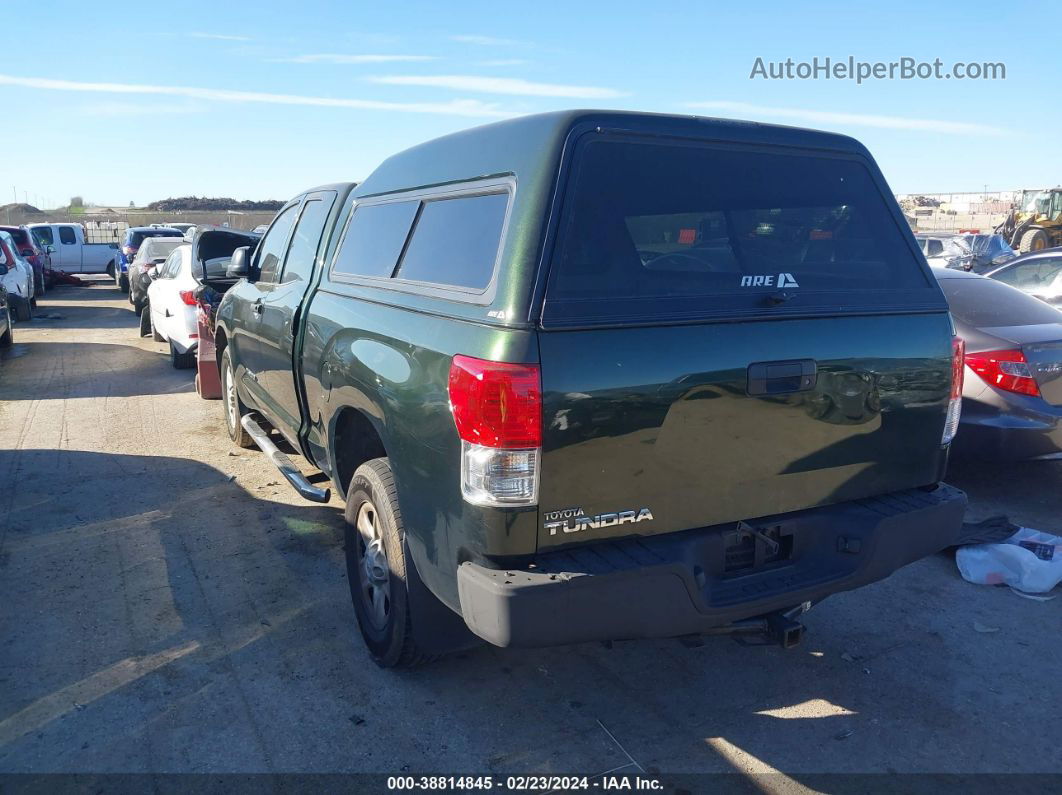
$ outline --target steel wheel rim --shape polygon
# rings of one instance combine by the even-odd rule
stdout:
[[[367,500],[360,506],[355,523],[357,534],[357,561],[360,583],[359,591],[366,614],[373,627],[378,630],[386,629],[391,613],[391,600],[389,568],[381,531],[380,517],[373,503]]]

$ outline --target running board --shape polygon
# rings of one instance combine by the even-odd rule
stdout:
[[[280,451],[273,442],[269,439],[268,435],[254,419],[253,414],[245,414],[240,421],[242,426],[252,438],[261,451],[266,454],[292,487],[296,490],[301,497],[310,501],[324,503],[330,501],[330,490],[313,486],[292,462],[287,455]]]

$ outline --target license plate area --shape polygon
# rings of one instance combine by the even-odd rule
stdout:
[[[735,529],[723,533],[724,551],[723,575],[744,575],[778,563],[791,560],[793,552],[793,532],[785,532],[781,525],[755,527],[744,522],[739,522]]]

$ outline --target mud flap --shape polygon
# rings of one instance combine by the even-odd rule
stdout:
[[[425,653],[434,655],[451,653],[480,646],[485,642],[470,631],[461,615],[448,607],[432,593],[422,581],[410,550],[406,544],[405,555],[407,566],[407,591],[414,638],[416,643]]]

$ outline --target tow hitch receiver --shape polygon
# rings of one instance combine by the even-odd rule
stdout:
[[[753,618],[741,620],[728,625],[713,628],[703,633],[705,635],[730,635],[744,645],[770,645],[777,644],[786,649],[794,648],[801,642],[806,627],[795,618],[810,609],[810,603],[805,603],[791,609]]]
[[[241,424],[257,445],[270,459],[288,482],[303,498],[315,502],[324,503],[330,501],[330,489],[321,489],[312,485],[302,473],[283,452],[278,449],[255,419],[252,412],[241,417]]]

